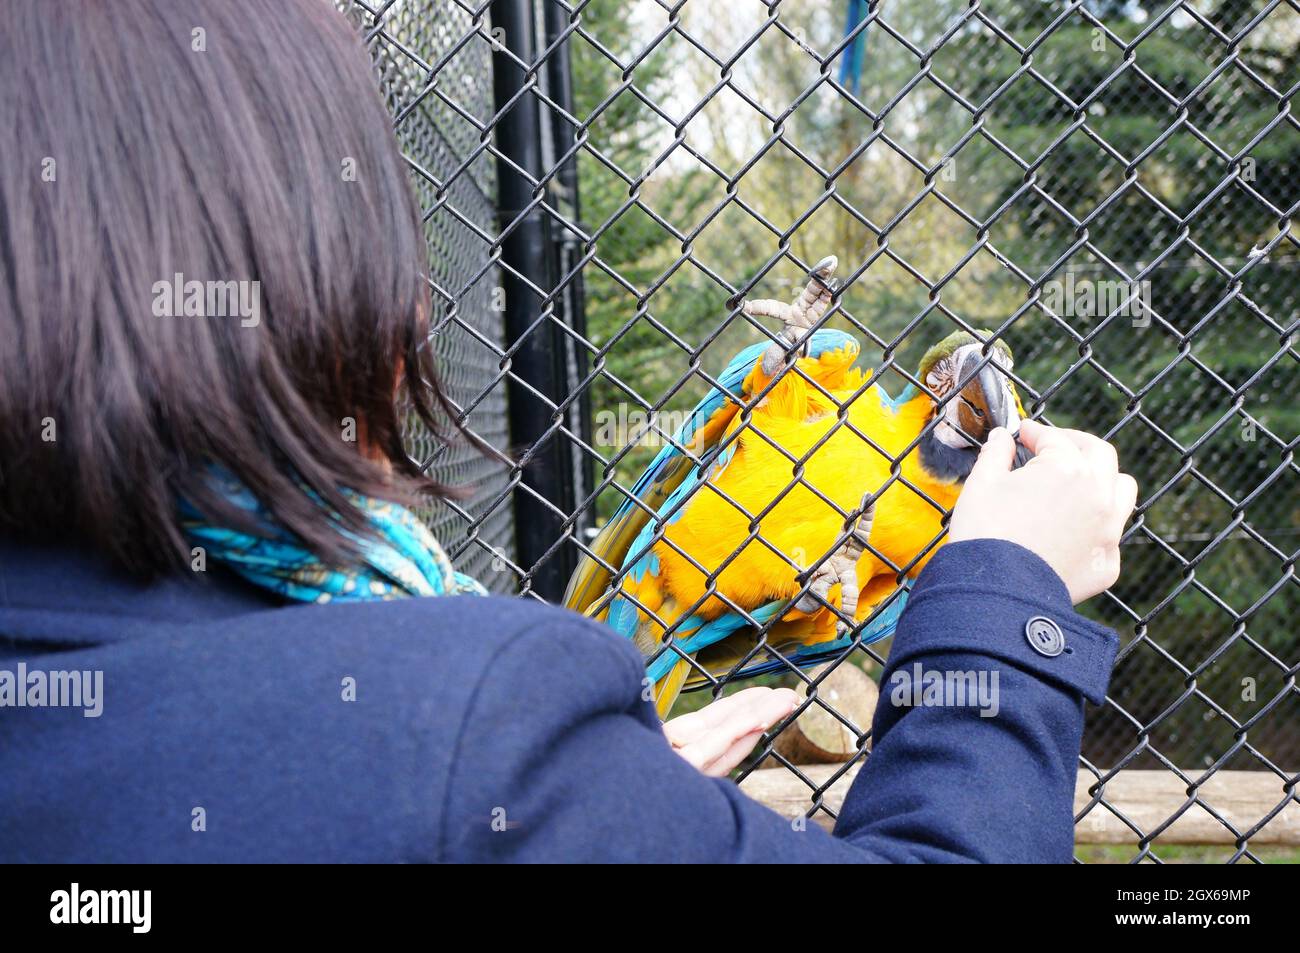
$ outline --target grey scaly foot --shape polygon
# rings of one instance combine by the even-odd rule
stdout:
[[[785,362],[787,352],[802,340],[828,309],[838,285],[833,276],[839,260],[833,255],[824,258],[813,267],[806,285],[790,304],[769,299],[745,301],[742,307],[743,312],[752,317],[768,317],[781,319],[784,326],[774,342],[765,351],[762,360],[763,373],[770,377],[775,376]]]
[[[874,516],[875,502],[868,493],[859,508],[861,513],[847,522],[846,529],[851,528],[845,540],[836,551],[819,565],[810,580],[809,591],[794,603],[794,609],[810,614],[831,603],[828,596],[830,590],[837,582],[841,588],[840,618],[837,622],[837,634],[843,636],[850,631],[852,625],[844,620],[855,618],[859,595],[857,564],[866,548]]]

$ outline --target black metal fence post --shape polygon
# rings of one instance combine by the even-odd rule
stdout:
[[[573,468],[556,434],[565,387],[557,337],[552,320],[557,263],[549,219],[540,208],[544,193],[544,160],[539,101],[533,90],[540,80],[535,65],[535,25],[531,0],[495,0],[490,9],[496,48],[493,56],[499,213],[501,228],[500,244],[508,359],[511,372],[509,410],[512,447],[523,463],[515,496],[517,562],[525,571],[524,587],[549,600],[560,599],[575,557],[568,546],[547,556],[574,506]]]
[[[569,14],[564,0],[545,0],[543,21],[546,47],[554,50],[546,59],[546,78],[549,98],[556,104],[550,123],[552,159],[556,172],[551,184],[556,206],[564,209],[567,216],[559,218],[558,239],[558,262],[562,285],[560,302],[564,322],[574,334],[566,337],[562,354],[567,392],[579,394],[569,413],[570,428],[589,446],[592,439],[591,393],[581,385],[589,373],[588,355],[578,341],[588,342],[583,271],[579,264],[586,249],[583,237],[577,153],[574,149],[575,134],[558,111],[573,115],[575,106],[569,36],[570,16],[577,21],[581,14]],[[594,458],[588,454],[576,452],[573,456],[575,490],[573,502],[584,500],[594,487]],[[594,525],[594,511],[581,506],[576,515],[574,531],[580,533]],[[575,547],[566,547],[566,555],[576,561]]]

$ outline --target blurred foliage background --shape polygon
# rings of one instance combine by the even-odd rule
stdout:
[[[820,78],[819,60],[844,40],[844,1],[686,3],[667,9],[652,0],[590,0],[572,44],[576,113],[590,138],[578,161],[584,226],[597,235],[595,260],[585,271],[588,328],[603,372],[592,393],[592,409],[687,410],[736,350],[761,338],[730,300],[761,273],[754,296],[788,298],[804,277],[787,253],[806,263],[836,253],[849,283],[833,324],[859,336],[865,368],[890,360],[911,371],[926,348],[958,325],[1006,330],[1029,413],[1108,436],[1143,489],[1140,525],[1126,545],[1123,579],[1083,611],[1119,630],[1126,648],[1112,683],[1112,703],[1091,712],[1084,756],[1097,765],[1261,768],[1260,757],[1293,772],[1300,763],[1300,699],[1294,677],[1300,653],[1295,555],[1300,537],[1296,328],[1299,256],[1293,214],[1300,194],[1300,132],[1287,100],[1300,78],[1300,15],[1293,6],[1254,0],[1208,0],[1163,18],[1168,2],[1090,2],[1083,12],[1042,0],[982,2],[975,18],[959,0],[889,4],[867,31],[858,104]],[[1154,318],[1043,307],[1043,282],[1116,281],[1141,275]],[[609,473],[629,487],[655,450],[636,446]],[[598,501],[603,518],[623,497],[611,488]],[[1244,745],[1226,715],[1250,726]],[[890,372],[884,386],[896,393],[903,380]]]

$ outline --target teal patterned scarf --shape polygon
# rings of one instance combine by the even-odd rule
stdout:
[[[343,533],[356,543],[361,555],[359,564],[348,567],[329,566],[286,531],[275,525],[268,512],[248,490],[227,474],[217,474],[214,478],[225,499],[252,514],[267,533],[266,538],[208,524],[192,506],[181,504],[182,527],[193,546],[202,547],[207,557],[226,566],[255,585],[296,601],[320,603],[466,594],[487,595],[485,588],[470,576],[455,571],[449,558],[423,522],[404,506],[345,491],[345,495],[364,513],[376,532],[374,539]]]

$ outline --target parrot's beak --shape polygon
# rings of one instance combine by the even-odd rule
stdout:
[[[1033,454],[1021,443],[1017,434],[1016,449],[1012,469],[1017,469],[1023,466],[1033,458]]]
[[[1005,375],[990,362],[981,369],[978,376],[978,383],[985,397],[990,430],[999,426],[1007,429],[1016,440],[1016,450],[1012,468],[1016,469],[1022,466],[1032,458],[1032,453],[1019,441],[1020,418],[1018,410],[1009,390]]]
[[[1015,436],[1019,431],[1019,416],[1011,400],[1004,376],[991,361],[978,372],[978,383],[983,394],[989,430],[998,427],[1005,427]]]
[[[1005,371],[994,362],[988,361],[970,377],[974,367],[985,358],[973,347],[961,362],[964,366],[958,372],[959,380],[968,380],[954,409],[957,425],[969,441],[983,445],[992,429],[1003,427],[1017,439],[1017,448],[1013,467],[1023,466],[1032,456],[1019,442],[1020,418],[1018,407],[1010,389],[1010,381]]]

